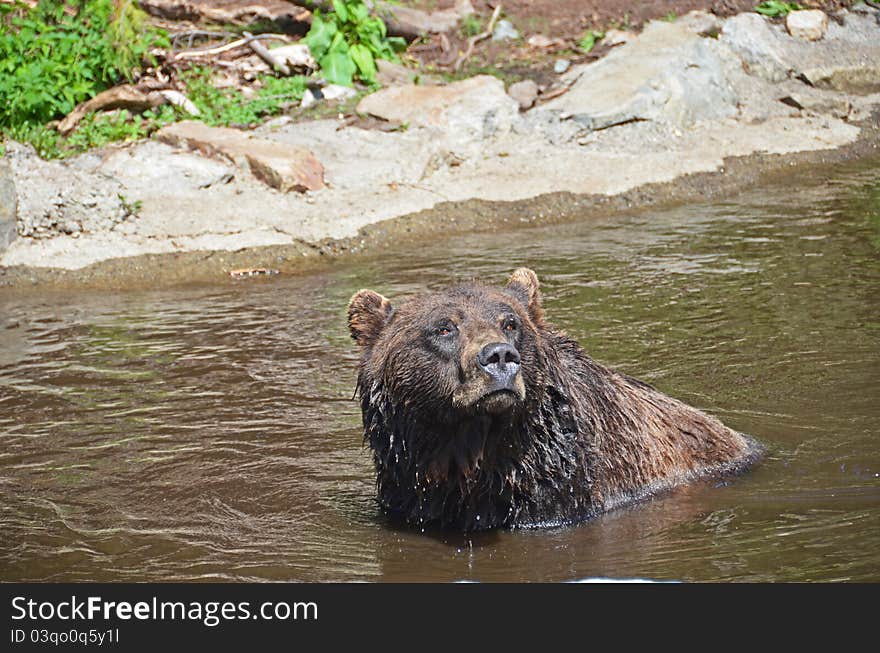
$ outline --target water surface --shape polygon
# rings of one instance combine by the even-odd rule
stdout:
[[[210,287],[127,293],[39,293],[26,297],[0,295],[0,580],[81,581],[301,580],[556,581],[600,576],[709,581],[879,581],[880,561],[880,162],[844,167],[829,178],[749,191],[734,200],[556,226],[463,236],[341,263],[311,276],[249,280]],[[518,265],[532,266],[542,279],[546,313],[597,358],[718,416],[732,427],[754,435],[769,447],[767,457],[757,469],[724,486],[699,484],[577,526],[546,531],[497,532],[470,537],[397,528],[376,509],[372,466],[361,441],[359,409],[352,399],[357,351],[346,333],[345,306],[353,291],[370,286],[393,299],[473,277],[500,283]]]

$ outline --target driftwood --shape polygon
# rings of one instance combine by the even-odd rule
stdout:
[[[285,62],[281,61],[272,55],[269,50],[253,38],[252,34],[248,32],[243,32],[244,36],[248,39],[247,44],[255,53],[275,70],[286,76],[291,76],[291,71]]]
[[[140,112],[160,106],[169,100],[159,91],[143,91],[135,86],[126,84],[109,89],[80,104],[58,124],[57,129],[60,134],[66,135],[73,131],[81,120],[88,114],[97,111],[115,109],[127,109]]]
[[[485,31],[468,39],[468,44],[465,51],[459,56],[454,65],[454,70],[458,71],[466,60],[470,57],[476,44],[481,41],[491,37],[495,25],[502,10],[502,5],[498,4],[495,8]]]
[[[244,31],[246,38],[238,39],[219,46],[180,51],[174,55],[174,59],[186,59],[208,57],[212,57],[243,46],[250,46],[253,41],[260,40],[280,40],[288,43],[292,40],[287,36],[282,34],[266,34],[254,35]]]

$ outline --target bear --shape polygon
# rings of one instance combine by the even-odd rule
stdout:
[[[365,443],[373,452],[379,505],[386,514],[421,528],[438,527],[468,532],[488,529],[553,527],[577,523],[693,480],[738,474],[759,460],[763,448],[755,439],[726,427],[719,420],[658,391],[650,385],[593,361],[581,346],[545,319],[537,274],[526,267],[515,270],[504,288],[470,283],[414,297],[397,307],[374,290],[359,290],[348,306],[348,329],[361,351],[355,394],[361,405]]]

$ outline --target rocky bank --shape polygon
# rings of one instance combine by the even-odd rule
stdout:
[[[508,202],[561,192],[612,197],[644,185],[681,180],[695,173],[724,174],[730,158],[832,150],[856,143],[865,128],[875,126],[880,106],[880,11],[863,4],[834,16],[797,17],[793,28],[750,12],[724,20],[696,11],[673,22],[654,22],[595,62],[569,67],[560,77],[562,93],[548,99],[527,84],[509,89],[496,77],[481,76],[443,85],[416,85],[408,74],[390,75],[397,82],[361,100],[357,111],[371,120],[323,120],[296,123],[281,118],[250,132],[210,128],[194,121],[163,128],[152,140],[93,152],[61,162],[40,160],[30,148],[9,142],[0,169],[0,267],[80,269],[112,258],[199,251],[235,251],[290,244],[307,251],[333,239],[353,239],[368,225],[465,200]]]

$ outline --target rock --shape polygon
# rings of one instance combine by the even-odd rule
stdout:
[[[334,84],[330,84],[320,88],[307,89],[301,101],[301,107],[307,108],[322,100],[342,102],[357,95],[357,91],[353,88]]]
[[[826,35],[818,41],[808,41],[793,37],[757,14],[741,14],[727,20],[722,29],[720,45],[729,48],[735,56],[742,60],[746,70],[751,74],[772,82],[780,82],[788,77],[802,79],[815,86],[858,94],[867,94],[880,91],[880,26],[873,16],[853,11],[842,14],[843,25],[832,22],[828,23]]]
[[[357,111],[383,119],[413,126],[441,128],[453,137],[486,138],[500,132],[507,132],[518,115],[518,104],[505,93],[503,83],[493,76],[480,75],[444,86],[402,86],[383,89],[366,97],[358,104]]]
[[[309,46],[303,43],[296,43],[275,48],[269,50],[270,54],[276,59],[293,69],[317,70],[318,65],[311,52]]]
[[[376,5],[379,14],[386,23],[388,34],[402,37],[412,40],[429,33],[443,33],[455,29],[460,18],[459,12],[454,9],[439,11],[429,12],[379,1]]]
[[[76,168],[59,161],[45,161],[39,157],[33,147],[7,141],[4,162],[11,171],[17,202],[17,223],[19,235],[37,239],[48,239],[61,234],[95,233],[111,229],[130,218],[137,198],[128,196],[120,184],[112,179],[97,175],[88,170]]]
[[[732,116],[736,113],[738,99],[724,72],[724,63],[716,49],[714,40],[701,38],[682,25],[675,23],[655,22],[649,24],[638,38],[613,50],[599,61],[573,68],[564,79],[571,85],[567,93],[544,104],[543,108],[572,118],[588,129],[599,129],[636,120],[647,120],[680,127],[707,120],[715,120]]]
[[[827,114],[839,119],[846,119],[852,111],[852,104],[847,98],[831,92],[810,89],[810,92],[793,92],[779,100],[785,104],[800,109],[822,114]]]
[[[828,17],[822,10],[800,10],[790,12],[786,18],[786,26],[789,32],[793,37],[809,41],[815,41],[824,37],[828,26]]]
[[[686,27],[694,33],[703,36],[717,35],[720,31],[721,27],[721,20],[714,14],[701,10],[693,10],[683,16],[679,17],[676,22],[680,25]]]
[[[6,161],[0,159],[0,252],[4,251],[17,236],[17,200],[15,187],[10,166]]]
[[[552,47],[556,42],[543,34],[537,34],[529,37],[526,42],[528,46],[537,49],[544,49]]]
[[[628,31],[613,29],[609,29],[602,39],[602,44],[610,47],[622,45],[631,41],[637,37],[635,33]]]
[[[503,19],[496,23],[492,33],[492,40],[497,42],[510,41],[520,39],[520,34],[509,20]]]
[[[405,85],[413,84],[419,72],[399,64],[382,59],[376,60],[377,68],[376,80],[382,87]]]
[[[517,101],[521,110],[526,110],[532,107],[536,100],[538,93],[538,85],[532,80],[525,80],[512,84],[508,89],[508,95]]]
[[[571,62],[566,59],[557,59],[554,64],[554,72],[558,74],[562,74],[566,72],[570,68]]]
[[[743,13],[729,19],[724,23],[721,34],[721,42],[731,49],[744,63],[748,72],[771,82],[777,82],[788,78],[790,67],[787,61],[784,46],[777,35],[772,29],[769,21],[756,13]]]
[[[247,167],[256,178],[281,192],[318,190],[324,187],[324,170],[321,164],[309,150],[301,147],[284,145],[276,142],[253,137],[235,129],[212,127],[196,121],[184,121],[166,126],[157,133],[157,139],[173,146],[194,150],[206,156],[219,156],[229,159],[241,167]]]

